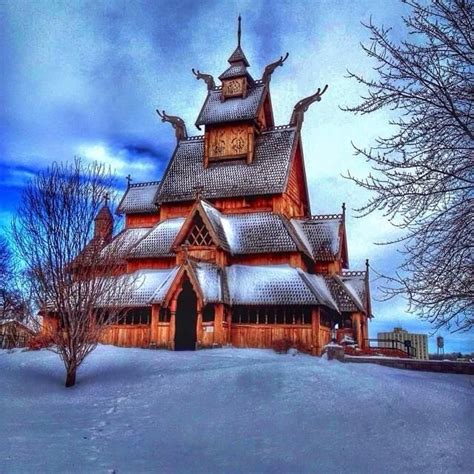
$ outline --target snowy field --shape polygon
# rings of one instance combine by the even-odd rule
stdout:
[[[227,349],[201,351],[193,353],[125,349],[103,346],[93,353],[79,372],[77,386],[71,390],[63,388],[63,368],[57,356],[49,351],[8,353],[0,350],[0,473],[26,472],[45,473],[61,472],[172,473],[254,472],[289,473],[311,472],[384,473],[392,472],[427,473],[444,472],[463,473],[474,472],[474,380],[472,376],[437,374],[400,370],[368,364],[344,364],[303,355],[277,355],[271,351]]]

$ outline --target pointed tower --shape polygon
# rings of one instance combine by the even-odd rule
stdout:
[[[239,15],[238,22],[238,43],[236,48],[229,58],[228,61],[231,66],[218,77],[222,83],[222,100],[235,97],[240,97],[245,98],[247,94],[247,90],[254,85],[254,81],[247,69],[250,65],[241,47],[241,18]]]
[[[241,46],[241,19],[239,15],[238,23],[237,46],[228,59],[229,67],[219,76],[221,87],[213,87],[208,90],[208,95],[196,122],[197,127],[205,126],[205,141],[204,166],[206,167],[213,162],[219,162],[225,160],[244,160],[248,164],[252,163],[254,157],[256,137],[266,128],[273,126],[273,115],[268,97],[268,89],[262,81],[255,81],[248,70],[250,65]]]
[[[113,217],[108,205],[108,196],[107,194],[104,200],[104,204],[98,213],[94,220],[94,239],[101,239],[106,242],[111,241],[113,232]]]

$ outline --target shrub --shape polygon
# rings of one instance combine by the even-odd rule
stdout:
[[[50,336],[42,334],[39,334],[29,339],[27,346],[28,350],[40,350],[48,347],[52,345],[52,340]]]
[[[286,339],[281,339],[273,341],[272,346],[273,350],[278,353],[280,354],[284,354],[288,352],[288,351],[292,346],[292,342],[288,339],[284,338]]]

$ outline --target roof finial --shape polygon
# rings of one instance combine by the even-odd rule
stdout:
[[[126,177],[127,183],[127,189],[130,188],[131,183],[132,179],[131,175],[129,173]]]
[[[242,46],[241,45],[241,17],[239,13],[238,20],[238,47]]]
[[[104,204],[107,208],[108,207],[108,203],[109,203],[110,196],[108,192],[107,191],[104,195]]]

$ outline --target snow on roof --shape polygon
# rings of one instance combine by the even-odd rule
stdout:
[[[205,303],[224,303],[232,305],[323,305],[340,312],[365,311],[361,290],[365,291],[365,281],[353,275],[349,277],[334,276],[330,277],[306,273],[302,269],[284,265],[255,266],[251,265],[232,265],[223,269],[210,263],[190,261],[192,268],[197,278]],[[127,295],[125,303],[129,306],[143,306],[162,303],[181,267],[177,267],[171,269],[141,270],[129,275],[134,285],[132,295]],[[104,298],[106,307],[111,298]]]
[[[246,97],[241,97],[229,98],[222,102],[222,91],[219,89],[210,90],[196,122],[196,126],[244,120],[251,120],[257,117],[259,106],[261,104],[263,96],[265,92],[265,85],[261,83],[257,83],[252,87],[248,88]],[[232,66],[224,73],[228,77],[234,76],[237,71],[239,75],[248,74],[245,68],[241,68],[242,70],[236,71],[236,67]]]
[[[342,223],[343,215],[330,215],[326,216],[317,216],[307,219],[291,219],[294,228],[300,238],[304,243],[310,249],[314,259],[322,261],[333,260],[340,250],[341,243],[340,230]]]
[[[156,276],[157,280],[160,278],[162,280],[158,281],[159,285],[157,285],[155,290],[149,302],[151,304],[158,303],[162,303],[168,292],[178,272],[180,267],[174,267],[173,269],[167,270],[162,270],[162,272],[168,272],[166,275]]]
[[[366,311],[366,306],[365,302],[367,299],[367,291],[366,272],[362,271],[344,271],[340,277],[351,297],[360,308]]]
[[[285,265],[252,266],[240,265],[233,265],[226,268],[227,281],[231,303],[235,305],[243,304],[250,305],[316,305],[320,303],[295,268]]]
[[[257,212],[259,213],[238,214],[228,215],[223,218],[224,226],[231,250],[232,254],[243,254],[273,252],[287,252],[298,251],[298,247],[290,234],[281,216],[268,212]]]
[[[334,275],[330,277],[325,277],[326,282],[337,305],[341,312],[350,312],[359,311],[366,312],[366,307],[364,303],[365,299],[366,284],[365,279],[365,272],[346,271],[341,275]]]
[[[124,230],[115,236],[111,243],[104,247],[103,252],[107,252],[112,251],[118,253],[118,256],[124,258],[128,256],[134,246],[144,237],[150,232],[150,228],[129,228]]]
[[[184,222],[185,218],[173,218],[171,219],[167,219],[159,223],[148,233],[145,237],[141,239],[131,252],[132,257],[145,257],[166,256],[170,256],[174,255],[171,248],[172,244],[176,237]]]
[[[321,275],[309,274],[310,273],[301,272],[302,276],[305,281],[316,294],[318,300],[325,305],[339,312],[339,308],[336,301],[331,293],[326,281]]]
[[[208,203],[202,200],[200,203],[209,220],[210,221],[219,240],[219,244],[220,244],[222,248],[229,251],[230,249],[224,223],[225,219],[224,215],[219,212],[218,210]]]
[[[120,295],[114,294],[109,296],[105,295],[101,298],[101,302],[99,306],[104,307],[111,306],[115,304],[133,307],[147,306],[153,303],[161,303],[162,300],[172,282],[179,267],[169,269],[139,270],[130,274],[122,275],[118,277],[109,277],[117,280],[127,278],[129,282],[125,285],[124,289],[127,294]]]
[[[118,207],[117,212],[120,213],[140,213],[157,212],[157,207],[155,204],[155,198],[160,184],[159,180],[154,182],[131,184],[126,191]]]
[[[213,227],[220,241],[222,247],[234,254],[246,254],[272,252],[289,252],[298,250],[298,246],[289,231],[283,216],[269,212],[262,212],[238,214],[223,214],[207,202],[201,200],[201,204]]]
[[[193,266],[202,291],[205,303],[209,303],[226,302],[222,290],[222,271],[218,266],[211,264],[201,262],[193,264]]]
[[[285,191],[296,134],[295,128],[289,128],[271,130],[264,132],[256,138],[254,160],[250,165],[242,160],[238,160],[211,164],[205,169],[204,164],[204,139],[183,140],[179,142],[165,174],[157,196],[157,203],[165,202],[190,201],[195,200],[196,188],[202,188],[203,198],[212,199],[237,196],[247,196],[267,194],[277,194]]]

